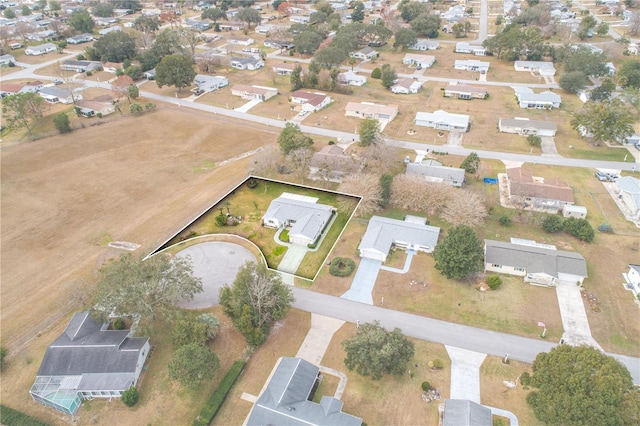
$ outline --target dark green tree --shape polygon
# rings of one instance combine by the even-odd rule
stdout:
[[[629,87],[636,88],[640,88],[640,62],[634,59],[630,59],[623,62],[618,71],[618,75],[621,80],[621,85],[626,88]],[[640,12],[635,12],[638,13],[640,17]]]
[[[381,68],[377,67],[373,69],[371,74],[371,78],[376,79],[380,79],[382,74]]]
[[[364,9],[364,5],[361,1],[356,1],[353,6],[353,10],[351,16],[352,23],[353,22],[357,22],[362,23],[364,20],[365,14]]]
[[[27,5],[23,5],[21,11],[21,15],[24,16],[28,16],[32,14],[31,8]]]
[[[72,28],[77,32],[82,33],[92,33],[95,23],[92,18],[88,11],[83,9],[83,10],[74,11],[69,17],[68,21],[68,25]]]
[[[410,23],[412,31],[413,30],[418,34],[431,38],[437,38],[439,34],[440,26],[440,18],[439,16],[426,13],[420,15],[414,19]]]
[[[372,323],[367,323],[360,325],[355,335],[341,343],[346,353],[345,364],[350,371],[354,370],[362,376],[371,376],[374,380],[378,380],[385,374],[403,375],[406,369],[406,365],[414,356],[414,345],[402,333],[400,329],[396,328],[390,332],[383,328],[377,320]]]
[[[585,88],[586,84],[586,75],[581,71],[573,71],[562,75],[559,80],[559,86],[567,92],[572,93],[576,93],[580,91]]]
[[[5,361],[6,356],[9,354],[9,351],[7,347],[2,345],[1,347],[0,345],[0,371],[2,371],[6,364]]]
[[[134,406],[137,402],[139,398],[139,394],[137,389],[135,386],[131,386],[131,387],[123,392],[121,398],[122,402],[127,406],[130,407]]]
[[[16,14],[13,9],[9,8],[6,8],[3,12],[4,19],[5,18],[11,20],[16,19]]]
[[[174,351],[168,366],[169,376],[172,380],[176,380],[186,388],[194,390],[198,389],[205,380],[209,380],[213,378],[220,365],[219,360],[215,353],[211,352],[209,348],[196,343],[192,343],[183,346]]]
[[[191,314],[181,314],[173,321],[172,332],[172,343],[175,349],[191,343],[196,343],[204,346],[209,341],[215,337],[219,331],[220,325],[219,320],[214,316],[206,313],[198,316]]]
[[[415,19],[420,15],[428,12],[428,3],[424,2],[416,2],[408,0],[402,0],[398,5],[397,9],[401,12],[401,16],[404,21],[408,23]]]
[[[380,206],[381,208],[385,208],[388,206],[391,196],[391,184],[392,186],[394,176],[391,174],[383,174],[380,178],[381,197]]]
[[[406,48],[413,45],[417,42],[417,36],[416,32],[411,29],[407,28],[401,28],[395,33],[393,47],[397,49],[398,48]]]
[[[559,216],[555,215],[549,215],[543,220],[542,227],[546,232],[551,233],[555,233],[559,232],[563,230],[563,221]]]
[[[62,134],[71,132],[71,128],[69,118],[65,112],[62,112],[55,115],[53,119],[54,124],[57,130]]]
[[[538,147],[541,146],[542,142],[542,140],[540,136],[532,134],[530,134],[527,138],[528,143],[532,146]]]
[[[394,68],[392,68],[390,64],[383,64],[381,68],[381,82],[383,86],[388,89],[391,88],[397,79],[397,74]]]
[[[289,310],[294,298],[289,287],[282,283],[281,277],[278,273],[268,270],[265,265],[248,262],[240,269],[232,286],[224,286],[220,291],[220,302],[226,315],[232,320],[235,326],[245,337],[251,346],[257,346],[263,343],[267,338],[271,324],[284,318]]]
[[[623,143],[626,137],[633,135],[634,131],[633,124],[635,120],[635,116],[629,108],[618,99],[611,99],[613,100],[598,102],[590,101],[586,102],[580,112],[575,113],[570,123],[572,127],[577,130],[580,128],[593,135],[594,141],[598,144],[604,142]]]
[[[304,54],[313,54],[318,48],[323,41],[323,37],[318,33],[312,30],[308,30],[300,33],[294,36],[293,41],[298,52]]]
[[[179,32],[175,30],[166,29],[160,33],[159,33],[150,51],[160,60],[166,56],[176,54],[183,54],[187,51],[183,45],[182,40]]]
[[[259,11],[255,9],[248,7],[244,7],[239,9],[236,15],[236,17],[239,21],[247,23],[250,30],[253,23],[256,25],[260,23],[262,18]]]
[[[563,63],[565,73],[569,73],[575,71],[581,71],[586,75],[596,77],[608,75],[609,70],[606,64],[607,60],[605,53],[595,52],[588,48],[580,45],[578,47],[574,46],[559,49],[556,53],[557,59]]]
[[[361,121],[359,132],[359,138],[360,136],[359,145],[362,146],[368,146],[376,142],[380,136],[381,127],[379,121],[375,119],[368,118]]]
[[[101,2],[92,7],[92,14],[97,17],[109,17],[113,16],[113,14],[114,4],[109,2]]]
[[[122,31],[113,31],[101,37],[101,38],[94,42],[93,46],[94,54],[103,62],[114,62],[118,63],[122,62],[126,59],[133,59],[136,55],[136,48],[134,40],[132,39],[130,35]]]
[[[480,159],[476,152],[471,152],[463,161],[460,166],[460,168],[465,169],[465,172],[471,174],[475,174],[478,170],[480,166]]]
[[[134,28],[139,31],[145,33],[152,33],[156,31],[160,28],[161,23],[159,19],[155,16],[151,16],[141,15],[134,21]]]
[[[313,139],[303,134],[298,125],[290,122],[285,125],[278,138],[278,143],[280,146],[282,153],[286,155],[295,150],[302,148],[307,148],[313,145]]]
[[[538,419],[549,424],[578,425],[623,425],[621,408],[625,399],[625,395],[632,391],[633,381],[628,371],[620,362],[594,348],[585,346],[574,347],[569,345],[555,346],[549,353],[539,353],[532,366],[531,386],[535,389],[526,398]]]
[[[435,268],[441,272],[444,276],[450,279],[461,280],[465,279],[473,275],[482,269],[482,263],[484,256],[484,251],[482,241],[478,238],[473,229],[465,225],[459,225],[450,228],[444,240],[436,246],[433,254],[435,261]]]
[[[291,90],[292,92],[298,90],[303,87],[302,70],[302,69],[301,65],[296,65],[296,66],[292,72],[290,78],[291,86]]]
[[[227,16],[225,11],[217,7],[213,7],[205,10],[202,12],[201,19],[208,19],[215,23],[222,19],[227,19]]]
[[[576,237],[582,241],[589,242],[593,241],[595,234],[593,229],[589,222],[585,219],[579,218],[566,218],[563,223],[563,229],[571,235]]]
[[[163,87],[165,85],[177,87],[179,93],[184,88],[189,86],[192,84],[196,74],[193,68],[192,61],[187,57],[181,54],[173,54],[164,57],[156,67],[156,81],[159,87]]]
[[[614,82],[610,78],[606,78],[602,80],[601,85],[595,88],[591,91],[591,95],[589,99],[595,102],[608,101],[611,97],[612,92],[614,91],[616,86]]]
[[[330,46],[321,50],[316,53],[314,59],[321,67],[329,69],[339,66],[342,62],[348,58],[348,52],[343,49],[339,47],[334,46],[333,43]]]

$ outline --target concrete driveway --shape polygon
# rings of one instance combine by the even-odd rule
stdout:
[[[372,293],[382,262],[380,261],[366,258],[362,258],[352,282],[350,289],[341,296],[341,298],[347,299],[371,305],[373,304]]]
[[[541,137],[541,147],[543,154],[543,155],[547,155],[558,156],[559,155],[556,147],[554,137],[542,136]]]
[[[446,345],[444,345],[451,360],[451,378],[450,399],[466,399],[480,404],[480,384],[479,369],[487,355],[480,353]]]
[[[190,257],[192,262],[194,275],[202,279],[203,287],[203,292],[195,295],[193,300],[180,302],[179,306],[186,309],[202,309],[214,306],[218,304],[219,289],[226,284],[232,284],[240,267],[249,261],[258,262],[251,252],[240,245],[224,242],[203,242],[189,247],[179,252],[177,257]]]
[[[564,330],[563,339],[568,343],[575,346],[580,345],[588,345],[603,350],[591,335],[590,328],[580,288],[575,283],[559,281],[556,288],[556,292]]]

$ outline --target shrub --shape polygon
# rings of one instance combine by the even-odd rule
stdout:
[[[95,115],[99,118],[102,118],[103,116],[104,115],[100,112],[99,112]]]
[[[421,385],[422,390],[425,392],[429,391],[431,387],[429,382],[427,381],[423,381]]]
[[[537,147],[541,146],[542,141],[540,136],[531,134],[527,138],[527,140],[531,146],[533,146]]]
[[[543,222],[542,226],[545,231],[549,233],[556,233],[563,230],[563,226],[562,219],[556,215],[552,215],[546,217]]]
[[[381,77],[381,69],[378,67],[377,67],[373,69],[371,74],[371,78],[378,79],[382,78]]]
[[[530,385],[531,379],[530,373],[526,372],[523,372],[520,377],[520,382],[524,388],[525,390]]]
[[[227,225],[227,216],[225,215],[221,212],[220,214],[216,216],[215,221],[217,226],[222,227]]]
[[[130,388],[124,391],[121,397],[122,402],[128,407],[130,407],[134,406],[137,402],[139,398],[138,390],[135,386],[131,386]]]
[[[112,326],[114,330],[123,330],[125,327],[125,323],[123,319],[122,318],[118,318],[114,320]]]
[[[208,426],[213,420],[225,400],[227,395],[244,369],[245,363],[244,361],[236,361],[231,367],[216,390],[211,395],[201,410],[197,418],[193,423],[193,426]]]
[[[508,216],[504,216],[504,215],[499,218],[499,223],[504,226],[509,226],[511,222],[511,220]]]
[[[5,364],[5,359],[9,352],[8,348],[4,346],[0,346],[0,371],[2,370]]]
[[[280,241],[286,242],[287,243],[290,241],[289,236],[289,230],[285,229],[280,233],[279,237]]]
[[[434,360],[430,362],[432,362],[432,368],[435,369],[442,369],[444,366],[441,360],[439,359],[434,359]]]
[[[62,112],[54,116],[53,121],[56,128],[61,134],[71,132],[71,128],[69,118],[66,113]]]
[[[498,276],[496,275],[492,275],[487,278],[486,282],[489,287],[493,290],[497,289],[501,284],[502,286],[502,279]]]
[[[585,242],[589,242],[593,241],[595,235],[593,229],[588,221],[584,219],[569,218],[564,221],[563,226],[565,231],[571,235],[576,237]]]
[[[256,179],[252,178],[247,181],[247,186],[252,189],[257,187],[258,185],[258,181]]]
[[[600,225],[597,229],[601,232],[606,233],[612,233],[614,232],[613,229],[610,224],[605,223],[605,224]]]
[[[330,269],[329,271],[331,275],[341,277],[345,277],[350,275],[355,268],[355,262],[349,258],[345,258],[335,257],[331,262]]]
[[[88,77],[92,76],[92,72],[90,71],[86,71],[86,76],[88,76]]]

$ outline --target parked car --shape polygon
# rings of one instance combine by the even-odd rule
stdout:
[[[52,81],[54,85],[58,85],[63,84],[63,80],[56,78]]]
[[[199,96],[203,94],[204,92],[204,90],[200,89],[198,89],[193,93],[197,96]]]
[[[617,177],[609,173],[602,172],[600,171],[596,171],[595,174],[596,178],[600,181],[614,182]]]

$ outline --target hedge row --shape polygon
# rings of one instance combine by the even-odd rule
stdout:
[[[3,405],[0,405],[0,417],[2,425],[11,426],[48,426],[48,424],[27,415],[19,411],[15,410]]]
[[[225,376],[218,387],[212,394],[201,410],[199,415],[193,423],[193,426],[209,426],[215,417],[220,408],[224,402],[228,393],[245,367],[245,361],[239,361],[234,362],[234,363]]]

